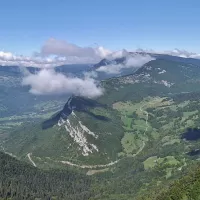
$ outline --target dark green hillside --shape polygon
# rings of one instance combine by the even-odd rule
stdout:
[[[0,199],[25,200],[47,200],[52,199],[75,200],[73,199],[81,200],[85,200],[89,198],[91,194],[89,192],[91,184],[91,180],[87,177],[81,174],[73,172],[67,169],[63,171],[55,170],[46,171],[40,170],[27,164],[21,162],[1,152],[0,153]]]
[[[121,120],[118,112],[110,107],[108,107],[93,100],[77,97],[73,97],[68,100],[62,111],[61,111],[48,120],[42,123],[27,123],[12,131],[8,139],[3,144],[4,148],[9,152],[24,159],[27,159],[27,154],[32,152],[32,156],[40,163],[42,158],[42,162],[53,163],[59,161],[70,161],[74,163],[93,164],[106,164],[118,159],[117,153],[121,152],[121,140],[123,136],[123,130]],[[72,135],[69,134],[71,131]]]
[[[189,170],[183,174],[181,178],[174,181],[171,181],[168,185],[162,186],[164,187],[158,186],[159,187],[153,189],[146,194],[141,197],[140,197],[136,200],[199,200],[200,198],[200,169],[198,165],[193,165],[195,166],[190,166],[190,170]]]
[[[162,192],[156,199],[157,200],[175,200],[173,199],[180,200],[199,200],[200,198],[200,170],[198,167],[198,169],[191,173],[190,173],[179,180],[175,181],[170,187],[167,191]]]
[[[197,65],[187,64],[179,62],[172,61],[161,59],[151,61],[140,68],[133,74],[107,80],[102,82],[102,86],[106,88],[105,94],[98,100],[101,102],[106,102],[111,105],[113,102],[122,101],[132,100],[137,101],[147,96],[157,96],[155,95],[164,96],[168,95],[171,93],[182,93],[186,92],[199,91],[200,77],[200,67]]]
[[[144,193],[140,197],[136,198],[128,192],[135,189],[135,185],[142,186],[140,182],[135,183],[135,180],[115,179],[121,186],[121,188],[116,188],[116,184],[113,182],[109,182],[109,187],[105,190],[104,183],[96,178],[87,177],[77,172],[74,172],[70,170],[52,170],[46,171],[38,169],[17,160],[3,153],[0,153],[0,183],[1,187],[0,192],[0,199],[4,200],[5,199],[19,200],[23,199],[30,200],[34,199],[35,200],[55,199],[81,200],[94,199],[103,200],[105,199],[110,200],[114,199],[119,200],[191,200],[198,200],[200,196],[200,168],[195,166],[191,167],[192,172],[188,173],[181,178],[164,186],[160,186],[151,189]],[[118,190],[119,194],[114,195],[113,192],[116,192]],[[125,191],[126,185],[130,190]],[[140,179],[144,178],[142,175]],[[122,190],[124,186],[124,191]]]

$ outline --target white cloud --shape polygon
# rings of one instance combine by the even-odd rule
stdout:
[[[165,51],[162,53],[166,54],[180,57],[187,58],[193,58],[200,59],[200,54],[192,52],[186,51],[187,50],[182,50],[175,48],[177,49],[175,49],[171,51],[169,50],[170,51]]]
[[[125,65],[118,64],[118,65],[111,64],[109,65],[102,66],[96,69],[97,72],[103,72],[109,74],[119,74],[120,73],[122,68],[125,68]]]
[[[190,55],[191,57],[194,53],[186,51],[187,50],[182,50],[175,48],[177,49],[174,49],[170,51],[171,50],[167,51],[164,51],[164,53],[170,55],[177,56],[185,58],[190,58]]]
[[[170,50],[158,51],[150,49],[138,49],[135,51],[140,52],[152,53],[159,54],[165,54],[169,55],[176,56],[184,58],[193,58],[200,59],[200,54],[192,52],[186,51],[187,50],[183,50],[176,48],[172,50]]]
[[[93,48],[89,47],[81,47],[71,43],[69,43],[65,41],[61,40],[57,40],[53,38],[50,38],[50,39],[46,41],[44,45],[42,46],[41,50],[41,54],[44,55],[52,55],[67,56],[71,56],[86,57],[90,56],[94,57],[95,56],[95,52]]]
[[[13,59],[13,57],[12,53],[8,52],[6,52],[0,51],[0,59],[5,60]]]
[[[95,54],[99,57],[101,58],[105,58],[113,53],[111,52],[113,51],[103,48],[105,47],[100,46],[94,49],[95,50]]]
[[[126,66],[129,67],[140,67],[148,62],[152,60],[154,60],[156,59],[148,55],[144,55],[136,54],[135,55],[128,57],[126,61]]]
[[[200,59],[200,54],[193,54],[189,56],[191,57],[190,58]]]
[[[106,57],[112,53],[111,51],[101,46],[95,47],[81,47],[75,44],[69,43],[68,42],[52,38],[48,40],[47,40],[41,48],[41,50],[39,53],[35,53],[35,55],[30,57],[26,56],[18,55],[14,55],[10,52],[6,52],[0,51],[0,65],[5,66],[11,66],[38,67],[47,68],[68,64],[83,64],[96,63],[100,61],[101,59]]]
[[[100,72],[104,72],[108,74],[118,74],[120,73],[122,69],[127,68],[138,68],[142,66],[146,63],[150,61],[156,59],[148,55],[145,55],[135,54],[131,56],[127,56],[125,62],[121,64],[113,64],[102,66],[96,69],[96,71]]]
[[[36,67],[43,67],[45,68],[57,66],[66,63],[66,59],[57,58],[57,57],[52,58],[48,57],[44,58],[38,57],[31,57],[25,56],[19,55],[21,56],[14,55],[10,52],[4,52],[0,51],[0,65],[3,66],[16,66],[31,67],[29,66]]]
[[[73,77],[68,77],[62,74],[58,73],[57,73],[52,69],[44,69],[42,70],[36,74],[30,74],[24,77],[22,83],[22,85],[26,85],[30,86],[30,92],[37,95],[41,95],[60,94],[73,94],[82,96],[92,98],[102,95],[103,91],[103,89],[99,86],[97,84],[95,80],[89,77],[86,77],[82,79],[81,78]]]
[[[19,55],[21,56],[13,55],[12,53],[8,52],[0,52],[0,66],[15,66],[30,67],[49,68],[50,68],[62,65],[71,64],[82,64],[95,63],[99,61],[100,59],[96,61],[92,58],[81,57],[69,56],[70,57],[57,56],[39,57],[40,56],[34,57],[36,56],[31,57],[25,56]]]
[[[82,74],[86,77],[84,78],[97,78],[98,76],[97,72],[93,71],[87,71],[89,72],[84,72],[84,74]]]
[[[81,64],[96,63],[93,58],[88,58],[82,57],[84,58],[70,56],[68,57],[60,57],[56,56],[52,57],[34,57],[18,56],[11,54],[13,53],[7,52],[0,52],[0,66],[15,66],[30,67],[49,68],[58,66],[62,65],[71,64]]]
[[[129,52],[125,49],[118,51],[114,52],[105,48],[101,46],[87,47],[82,47],[62,40],[58,40],[54,38],[49,38],[44,44],[39,51],[32,56],[15,55],[9,52],[0,51],[0,66],[19,66],[30,67],[51,68],[57,66],[69,64],[94,64],[100,61],[101,59],[106,58],[110,60],[123,57],[129,57]],[[195,58],[200,59],[200,54],[189,52],[185,50],[175,49],[171,51],[155,51],[151,49],[147,50],[139,49],[135,51],[154,53],[165,54],[183,57],[188,58]],[[111,69],[110,68],[108,73],[120,73],[120,68],[124,68],[124,65],[115,67],[114,64],[112,67],[117,70]],[[105,66],[98,70],[107,71],[108,66]],[[129,66],[128,60],[125,67]],[[129,62],[135,62],[133,60]]]
[[[118,51],[112,52],[109,54],[107,54],[106,58],[110,59],[114,59],[123,57],[127,57],[129,54],[129,52],[127,50],[123,49],[124,50],[120,50]]]
[[[58,40],[54,38],[50,38],[50,39],[46,41],[44,45],[42,46],[40,54],[44,56],[54,55],[68,57],[75,57],[88,59],[88,62],[93,62],[105,57],[113,52],[110,52],[112,51],[106,49],[103,47],[102,46],[93,48],[91,47],[81,47],[75,44],[70,43],[66,42],[68,41]]]

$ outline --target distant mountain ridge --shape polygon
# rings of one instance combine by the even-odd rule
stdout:
[[[64,73],[65,74],[70,73],[78,75],[81,72],[91,71],[95,71],[101,67],[103,66],[125,64],[128,55],[129,56],[139,55],[144,56],[151,56],[157,59],[162,59],[171,61],[180,62],[188,64],[192,64],[200,66],[200,59],[192,58],[187,58],[169,55],[167,54],[162,54],[143,52],[126,52],[126,55],[119,56],[116,58],[105,58],[99,61],[98,63],[94,64],[72,64],[60,66],[58,66],[54,68],[56,72]],[[0,73],[5,72],[17,74],[20,74],[25,68],[28,72],[32,73],[36,73],[39,72],[39,71],[44,68],[35,67],[31,67],[9,66],[0,66]]]
[[[153,57],[157,59],[162,59],[171,61],[180,62],[184,63],[189,64],[199,65],[200,67],[200,59],[194,58],[187,58],[176,56],[174,56],[166,54],[151,53],[145,52],[128,52],[127,56],[128,55],[132,56],[137,55],[146,56],[148,55]],[[103,59],[98,63],[93,65],[93,69],[97,69],[101,67],[102,66],[110,65],[111,64],[115,65],[122,64],[126,61],[126,56],[123,56],[118,58],[112,59]]]
[[[47,69],[53,69],[57,72],[64,73],[64,74],[71,73],[77,74],[90,68],[90,65],[88,64],[74,64],[72,65],[68,65],[58,66],[54,68],[46,68]],[[30,73],[36,73],[45,68],[41,68],[37,67],[28,67],[12,66],[0,66],[0,73],[3,72],[11,73],[16,74],[20,74],[25,70],[26,70]]]
[[[100,62],[94,65],[93,65],[92,69],[96,69],[95,70],[101,67],[102,66],[111,65],[112,64],[113,65],[124,64],[125,60],[126,62],[126,57],[122,57],[120,58],[116,58],[112,60],[106,59],[106,58],[101,60]]]

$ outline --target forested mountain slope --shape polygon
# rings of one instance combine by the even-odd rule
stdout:
[[[0,152],[0,199],[5,200],[5,199],[20,200],[24,199],[29,200],[48,200],[53,199],[82,200],[91,200],[95,199],[102,200],[104,199],[131,200],[200,200],[200,170],[198,166],[192,167],[193,171],[188,173],[181,178],[162,187],[155,188],[150,190],[146,193],[137,198],[132,198],[130,194],[116,195],[111,198],[108,196],[112,194],[112,190],[106,192],[102,191],[101,195],[97,194],[100,192],[98,190],[94,190],[94,186],[101,190],[102,186],[102,182],[96,178],[87,177],[77,172],[74,172],[70,170],[41,170],[24,163],[15,159],[10,156]],[[121,184],[125,184],[122,181]]]
[[[43,200],[56,199],[74,199],[81,200],[90,198],[90,193],[91,179],[77,172],[76,173],[69,170],[54,170],[46,171],[38,169],[20,161],[10,156],[0,152],[0,197],[3,199],[28,200],[39,199]]]

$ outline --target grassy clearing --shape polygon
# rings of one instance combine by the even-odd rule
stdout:
[[[180,162],[177,160],[176,160],[174,156],[168,156],[164,158],[163,157],[162,163],[164,160],[167,164],[172,165],[178,165]],[[166,158],[166,162],[165,160]]]
[[[146,98],[142,101],[138,103],[130,102],[117,102],[113,104],[113,108],[117,110],[121,113],[122,117],[121,119],[124,124],[124,126],[128,128],[129,129],[131,128],[131,124],[133,121],[133,124],[139,127],[146,127],[146,120],[145,122],[146,117],[147,117],[145,112],[143,111],[146,110],[148,108],[152,108],[162,106],[170,105],[173,103],[170,101],[165,100],[165,98],[155,97],[149,97],[147,98]],[[134,127],[135,129],[135,126]]]
[[[149,157],[148,159],[143,162],[144,166],[145,171],[146,170],[154,168],[156,165],[157,160],[157,156],[152,156],[154,157]]]
[[[119,111],[122,115],[126,116],[130,116],[134,114],[132,113],[135,113],[137,117],[142,118],[146,117],[145,116],[144,112],[141,111],[140,108],[145,102],[141,101],[143,102],[138,103],[130,102],[118,102],[113,104],[113,108]]]
[[[167,142],[162,145],[163,146],[171,145],[178,144],[180,143],[180,139],[172,139],[172,140]]]
[[[136,115],[139,119],[143,118],[144,119],[146,118],[146,114],[143,112],[148,108],[155,108],[169,106],[173,104],[173,101],[169,100],[165,100],[167,99],[164,97],[163,98],[159,97],[147,97],[142,101],[138,103],[130,102],[129,101],[125,102],[117,102],[113,104],[113,108],[119,111],[122,115],[126,116],[130,116],[134,114],[136,114]],[[142,107],[142,111],[141,109]]]
[[[166,98],[164,97],[148,97],[144,99],[142,99],[144,100],[138,103],[130,102],[131,101],[123,102],[117,102],[113,104],[113,108],[121,112],[124,112],[128,114],[133,114],[131,113],[135,112],[139,115],[143,114],[143,113],[140,109],[140,107],[144,106],[144,109],[149,108],[154,108],[166,106],[169,106],[173,104],[173,101],[171,100],[166,100]]]
[[[130,133],[125,133],[124,137],[122,138],[121,142],[123,149],[126,154],[131,154],[135,153],[138,149],[140,149],[143,143],[141,138],[136,134]]]
[[[187,120],[186,123],[185,127],[193,127],[195,125],[193,120]]]
[[[139,149],[140,149],[143,144],[144,139],[145,141],[147,140],[146,135],[144,138],[144,131],[145,133],[147,126],[148,128],[148,134],[149,132],[154,139],[155,139],[159,138],[159,134],[155,128],[154,130],[150,123],[146,124],[147,114],[148,113],[144,111],[148,108],[155,108],[163,106],[168,106],[172,104],[174,102],[167,100],[165,99],[167,98],[153,97],[150,97],[146,98],[142,101],[138,103],[130,102],[117,102],[113,104],[113,108],[119,111],[121,115],[121,120],[124,126],[123,127],[126,133],[125,134],[121,141],[122,147],[123,147],[123,151],[120,155],[124,154],[129,155],[134,153]]]
[[[198,110],[194,111],[188,112],[183,112],[183,115],[186,120],[187,118],[198,113]]]
[[[147,125],[146,126],[146,121],[144,119],[140,119],[138,120],[134,120],[133,128],[135,128],[139,130],[144,131],[145,130]]]
[[[132,118],[127,118],[129,117],[122,116],[121,119],[124,125],[124,128],[127,130],[132,130],[131,123],[132,125]]]
[[[156,156],[152,156],[154,157],[149,157],[148,159],[143,162],[144,166],[144,169],[147,170],[154,168],[156,165],[165,164],[172,165],[170,166],[175,166],[181,163],[177,160],[176,160],[174,156],[168,156],[163,158],[159,158]]]
[[[155,129],[152,129],[151,133],[151,137],[156,140],[157,139],[160,137],[159,131],[158,133]]]
[[[185,101],[179,104],[178,107],[183,108],[189,104],[190,103],[189,99],[188,101]]]
[[[173,111],[177,111],[179,108],[183,108],[189,104],[191,102],[189,101],[185,101],[177,105],[176,104],[172,104],[169,106],[167,107],[169,108]]]
[[[180,143],[180,139],[178,138],[174,138],[171,136],[165,136],[162,140],[162,144],[163,142],[162,146],[164,146],[178,144]]]
[[[172,176],[172,172],[173,168],[167,168],[166,171],[166,179],[168,179]]]
[[[172,119],[172,121],[167,124],[163,126],[162,127],[163,130],[169,130],[173,128],[174,126],[174,121],[176,120]]]
[[[98,107],[90,109],[90,113],[91,112],[96,115],[100,115],[108,118],[112,118],[112,113],[111,112],[107,112],[109,111],[105,108],[101,108]]]
[[[104,168],[106,169],[96,170],[90,170],[85,174],[90,176],[91,175],[93,175],[98,173],[102,173],[110,170],[108,169],[110,168]]]

